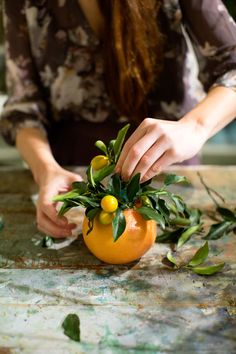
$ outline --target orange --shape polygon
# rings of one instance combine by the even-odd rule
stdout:
[[[101,201],[101,206],[104,211],[108,213],[112,213],[116,211],[118,207],[118,202],[116,198],[112,195],[107,195],[103,197]]]
[[[91,165],[92,167],[95,171],[98,170],[99,170],[104,167],[108,165],[109,164],[109,160],[107,156],[103,155],[99,155],[95,156],[91,161]]]
[[[88,226],[88,220],[85,216],[83,223],[83,236],[85,243],[90,251],[99,259],[107,263],[114,264],[123,264],[131,262],[138,259],[146,253],[154,243],[156,238],[157,228],[156,222],[153,220],[146,220],[136,211],[132,209],[128,209],[123,212],[126,220],[126,229],[117,241],[114,243],[112,228],[112,224],[106,225],[102,225],[99,220],[99,214],[95,217],[92,230],[87,236]]]
[[[108,225],[111,224],[114,217],[114,213],[108,213],[103,210],[99,213],[99,219],[100,223],[104,225]]]

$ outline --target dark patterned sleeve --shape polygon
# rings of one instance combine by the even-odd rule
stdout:
[[[199,62],[199,78],[207,91],[211,88],[217,86],[224,86],[236,91],[236,25],[233,19],[229,14],[226,8],[223,4],[221,0],[180,0],[180,4],[182,9],[184,25],[193,42]]]
[[[46,110],[45,103],[41,96],[39,82],[31,54],[29,37],[27,28],[27,24],[25,16],[25,1],[21,0],[16,1],[12,0],[5,0],[3,8],[3,15],[5,39],[6,73],[6,79],[8,95],[8,99],[4,106],[0,122],[0,130],[2,135],[9,144],[14,144],[17,131],[23,127],[36,127],[45,132],[46,116]]]

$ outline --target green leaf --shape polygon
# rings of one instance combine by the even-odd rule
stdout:
[[[156,207],[161,213],[165,218],[167,220],[169,219],[170,213],[169,209],[168,208],[165,200],[158,198]]]
[[[233,224],[231,221],[225,221],[211,225],[210,229],[208,233],[203,239],[208,240],[215,240],[220,238],[224,236],[230,229]]]
[[[99,170],[94,172],[93,177],[95,183],[97,183],[101,181],[106,177],[110,175],[114,170],[115,166],[115,164],[111,164],[111,165],[106,166]]]
[[[183,213],[185,209],[185,204],[180,196],[178,196],[174,194],[170,194],[169,196],[175,204],[177,208],[177,211]]]
[[[146,181],[141,183],[140,185],[142,190],[145,188],[143,187],[146,187],[150,185],[152,181],[152,178]]]
[[[114,174],[112,177],[111,182],[112,180],[112,188],[113,190],[111,194],[112,194],[118,197],[118,198],[120,197],[121,189],[121,182],[119,174]]]
[[[116,139],[114,145],[114,149],[115,161],[116,163],[118,159],[121,151],[122,146],[124,142],[126,134],[130,126],[130,124],[127,124],[119,131]]]
[[[212,275],[219,271],[224,267],[225,263],[223,262],[215,265],[199,267],[194,267],[190,269],[197,274],[202,275]]]
[[[54,243],[54,239],[50,236],[46,235],[46,237],[45,235],[42,241],[42,246],[43,248],[47,248],[51,247]]]
[[[169,251],[166,256],[168,260],[172,263],[177,267],[178,267],[176,259],[174,258],[171,251]]]
[[[110,140],[108,148],[109,153],[110,153],[114,151],[114,148],[115,140]]]
[[[126,222],[125,217],[121,209],[119,207],[116,211],[115,217],[114,218],[112,222],[113,235],[114,241],[115,242],[117,241],[124,231],[126,227]]]
[[[60,194],[52,198],[53,202],[64,201],[69,199],[73,199],[77,198],[79,194],[76,190],[71,190],[73,191],[70,191],[64,194]]]
[[[88,181],[90,185],[94,188],[95,187],[95,183],[93,174],[93,170],[91,165],[88,166],[90,167],[88,167],[86,172]]]
[[[99,208],[93,208],[91,209],[87,208],[85,214],[86,215],[88,219],[93,220],[97,214],[101,209]]]
[[[95,146],[107,155],[107,148],[103,141],[99,140],[95,142]]]
[[[80,194],[84,194],[87,190],[87,183],[83,181],[77,181],[72,183],[72,188],[75,189],[76,189],[77,193]]]
[[[224,219],[228,221],[232,221],[235,222],[236,220],[236,216],[230,209],[222,207],[217,207],[217,212],[219,212]]]
[[[190,227],[186,230],[183,232],[178,241],[177,247],[180,247],[188,241],[194,233],[195,233],[200,229],[201,225],[199,224],[197,225],[195,225]]]
[[[166,186],[172,184],[185,182],[183,183],[189,183],[189,182],[185,176],[179,176],[174,174],[170,174],[166,176],[164,180],[164,183]]]
[[[179,229],[171,231],[169,231],[165,232],[160,235],[157,235],[155,243],[177,243],[178,240],[180,235],[182,234],[184,229],[183,228],[179,228]]]
[[[58,216],[62,216],[67,212],[73,207],[75,206],[71,203],[66,201],[64,201],[64,202],[60,209],[58,213]]]
[[[136,196],[140,189],[140,173],[139,173],[132,177],[132,178],[129,182],[127,186],[127,196],[129,201],[131,202],[133,201],[135,196]]]
[[[194,267],[195,267],[203,263],[207,257],[209,253],[209,249],[208,242],[204,242],[206,243],[200,248],[197,251],[188,264],[189,266]]]
[[[3,216],[0,216],[0,232],[4,227],[4,221]]]
[[[162,215],[155,210],[151,208],[146,206],[142,206],[142,207],[136,209],[137,212],[141,214],[144,218],[144,219],[149,220],[155,220],[164,230],[165,226],[165,220]]]
[[[71,202],[73,202],[78,205],[82,206],[86,206],[97,207],[101,204],[99,203],[95,200],[94,201],[94,197],[89,197],[81,195],[76,198],[76,200],[71,200]]]
[[[188,209],[189,219],[191,223],[191,225],[199,224],[200,222],[201,217],[202,213],[199,209]]]
[[[64,334],[70,338],[75,341],[80,342],[80,321],[79,317],[75,314],[68,314],[64,320],[62,324],[62,326],[64,330]]]
[[[191,221],[189,219],[181,217],[177,217],[173,219],[170,219],[169,221],[171,225],[182,226],[189,226],[191,225]]]

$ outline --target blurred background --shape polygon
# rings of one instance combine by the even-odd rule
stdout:
[[[235,165],[236,165],[236,121],[234,121],[212,138],[206,143],[201,153],[201,159],[203,164]],[[7,97],[6,95],[5,78],[4,50],[4,35],[3,31],[1,10],[2,8],[2,0],[0,0],[0,112],[3,104]],[[16,149],[7,145],[4,141],[0,135],[0,166],[8,165],[12,165],[21,166],[22,162],[18,153]],[[228,9],[230,13],[236,21],[236,0],[223,0]]]

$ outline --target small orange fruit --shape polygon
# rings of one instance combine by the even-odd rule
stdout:
[[[103,197],[101,201],[101,206],[104,211],[108,213],[112,213],[116,211],[118,207],[118,202],[117,198],[112,195],[107,195]]]
[[[123,264],[131,262],[138,259],[146,253],[154,243],[156,238],[157,228],[156,222],[153,220],[146,220],[136,211],[132,209],[128,209],[123,212],[126,220],[126,229],[116,242],[114,242],[113,235],[112,225],[103,225],[99,220],[99,214],[95,217],[92,230],[87,236],[88,226],[88,220],[85,216],[83,223],[83,236],[85,243],[90,251],[99,259],[107,263],[114,264]]]
[[[109,164],[109,160],[107,156],[103,155],[99,155],[95,156],[91,161],[91,165],[92,167],[95,171],[98,170],[99,170],[104,167],[108,165]]]
[[[111,224],[114,217],[114,213],[108,213],[103,210],[99,213],[99,220],[102,225],[107,225]]]

